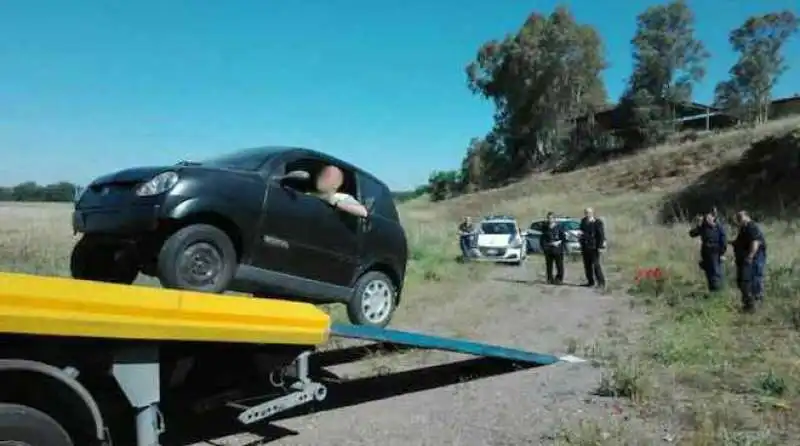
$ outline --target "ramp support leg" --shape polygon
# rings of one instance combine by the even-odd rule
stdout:
[[[228,403],[230,407],[242,410],[238,417],[239,421],[244,424],[252,424],[293,408],[316,401],[323,401],[327,396],[327,389],[323,384],[313,381],[309,375],[309,359],[312,352],[302,352],[288,369],[282,370],[277,384],[283,386],[284,377],[293,381],[285,389],[285,395],[270,399],[254,406],[244,406],[238,403]],[[275,381],[272,377],[270,381],[275,385]]]
[[[122,348],[115,352],[112,373],[129,402],[136,410],[136,424],[137,446],[159,446],[159,436],[165,431],[163,420],[158,406],[160,402],[160,367],[158,346],[148,346]]]

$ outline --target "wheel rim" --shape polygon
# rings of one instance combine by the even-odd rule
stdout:
[[[367,284],[362,294],[362,312],[365,317],[370,323],[375,324],[381,323],[389,316],[393,302],[393,292],[390,286],[385,282],[381,280],[373,280]]]
[[[200,242],[188,246],[181,255],[179,259],[179,275],[183,281],[193,286],[199,287],[213,285],[216,281],[223,267],[222,255],[216,247],[206,242]]]

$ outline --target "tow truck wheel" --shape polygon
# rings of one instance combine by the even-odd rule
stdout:
[[[229,237],[221,230],[211,225],[203,224],[192,224],[177,231],[166,240],[161,249],[158,258],[158,277],[162,285],[167,288],[182,289],[214,293],[220,293],[226,290],[234,274],[237,264],[237,258],[235,249]]]
[[[45,413],[30,407],[21,405],[0,403],[0,444],[7,444],[17,446],[73,446],[73,443],[65,429],[55,420]]]
[[[132,284],[138,274],[138,266],[128,257],[118,244],[111,243],[107,240],[90,235],[84,235],[73,248],[70,260],[71,277],[78,279],[125,284]]]
[[[371,271],[360,277],[356,284],[353,295],[347,306],[348,317],[351,323],[358,325],[363,325],[379,327],[384,327],[389,324],[395,309],[396,301],[396,290],[390,278],[383,273],[376,271]]]

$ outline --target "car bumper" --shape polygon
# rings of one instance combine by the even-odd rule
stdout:
[[[473,260],[502,263],[511,263],[520,262],[523,258],[525,254],[522,247],[516,248],[477,247],[475,259]]]
[[[158,226],[161,206],[156,204],[145,204],[113,208],[100,208],[76,209],[73,213],[72,225],[74,233],[104,234],[113,235],[131,235],[154,231]]]

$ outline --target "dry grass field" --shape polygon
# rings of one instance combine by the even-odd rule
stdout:
[[[537,218],[549,211],[578,216],[584,206],[593,206],[606,221],[610,245],[606,259],[615,295],[632,295],[631,312],[644,311],[650,316],[646,331],[636,334],[634,345],[620,343],[618,337],[635,336],[621,332],[568,348],[589,354],[609,368],[598,384],[601,393],[629,401],[640,416],[672,432],[665,443],[700,445],[761,445],[800,444],[800,262],[796,259],[800,241],[794,215],[800,203],[795,174],[800,166],[800,119],[787,119],[755,128],[693,138],[688,142],[657,147],[630,158],[566,174],[535,176],[521,183],[433,204],[422,198],[402,205],[402,216],[409,235],[411,257],[405,306],[397,316],[401,324],[417,321],[432,306],[457,299],[467,283],[482,283],[486,269],[456,264],[455,224],[463,216],[498,212],[515,214],[522,222]],[[740,315],[731,269],[727,267],[729,290],[708,296],[698,265],[698,243],[688,237],[688,224],[675,219],[713,203],[726,213],[743,207],[752,211],[764,227],[769,245],[766,304],[756,315]],[[0,270],[62,276],[68,272],[68,255],[74,239],[70,229],[69,206],[0,204]],[[648,444],[624,433],[626,425],[615,424],[619,432],[589,421],[562,433],[557,442],[576,445]],[[633,283],[637,268],[659,267],[666,272],[664,281]],[[454,315],[453,332],[457,332],[458,315]]]

